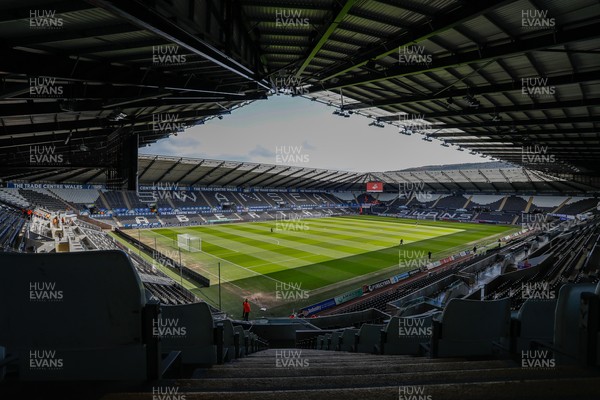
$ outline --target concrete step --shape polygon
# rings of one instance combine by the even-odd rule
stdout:
[[[362,363],[344,366],[345,367],[324,365],[317,363],[313,364],[308,358],[308,368],[286,367],[277,367],[274,359],[269,367],[262,366],[250,369],[242,368],[213,369],[215,368],[197,370],[194,376],[201,379],[208,378],[253,378],[282,377],[315,376],[319,377],[326,376],[357,375],[378,374],[382,369],[382,364],[371,363],[367,364]],[[455,362],[423,363],[416,359],[413,363],[393,364],[385,364],[386,373],[424,372],[429,371],[448,371],[505,368],[516,367],[515,363],[511,360],[494,360],[477,362],[463,361]]]
[[[239,391],[235,392],[198,392],[177,390],[178,395],[186,400],[339,400],[401,400],[420,399],[443,400],[522,400],[526,399],[539,400],[597,400],[600,396],[600,377],[592,378],[558,378],[550,380],[525,380],[517,379],[500,382],[492,382],[438,383],[413,387],[403,386],[399,384],[382,387],[373,386],[358,388],[351,387],[331,389],[286,390],[282,391],[265,389],[252,392]],[[154,395],[150,392],[144,393],[116,393],[105,396],[101,400],[152,400]],[[165,385],[161,382],[160,387],[173,388]]]
[[[439,383],[494,382],[510,380],[540,380],[575,377],[590,376],[590,372],[566,368],[557,368],[550,370],[514,368],[494,368],[470,370],[448,371],[426,371],[397,373],[389,373],[383,364],[380,373],[330,376],[263,377],[257,378],[222,378],[178,380],[172,384],[179,386],[181,390],[198,392],[203,391],[258,391],[267,388],[282,390],[296,390],[329,389],[353,387],[380,387],[404,385],[419,385]]]

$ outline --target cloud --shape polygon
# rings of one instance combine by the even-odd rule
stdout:
[[[309,143],[307,140],[304,140],[302,144],[303,149],[306,150],[317,150],[317,148]]]
[[[256,145],[256,147],[249,152],[248,153],[249,156],[256,157],[269,158],[274,159],[276,154],[275,153],[275,152],[266,148],[261,145]]]

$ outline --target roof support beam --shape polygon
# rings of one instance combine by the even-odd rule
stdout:
[[[523,104],[473,109],[475,108],[465,108],[458,110],[428,113],[418,113],[419,117],[424,119],[450,117],[457,117],[488,114],[490,115],[503,113],[516,112],[522,112],[542,110],[558,109],[578,107],[600,106],[600,98],[596,99],[586,99],[567,101],[552,101],[541,103]],[[399,120],[399,115],[387,116],[377,118],[381,121],[388,122],[394,122]]]
[[[566,30],[560,28],[556,31],[551,31],[547,34],[518,40],[498,45],[481,48],[442,58],[427,66],[417,66],[396,65],[385,70],[340,80],[330,84],[315,84],[308,89],[309,93],[342,88],[348,86],[363,85],[374,82],[451,68],[474,62],[484,62],[557,46],[583,40],[590,40],[600,36],[600,32],[597,28],[598,21],[594,19],[589,24]]]
[[[86,0],[88,3],[101,8],[145,30],[149,31],[162,38],[180,46],[226,69],[247,80],[256,82],[260,85],[267,89],[269,88],[257,78],[255,72],[251,70],[202,40],[198,37],[194,35],[161,16],[147,6],[132,0],[121,0],[118,2],[113,2],[106,0]]]
[[[357,1],[358,0],[347,0],[344,5],[339,12],[332,21],[330,25],[317,42],[313,47],[308,56],[304,60],[294,75],[298,77],[301,75],[324,45],[346,16]]]
[[[344,110],[352,110],[368,108],[408,104],[419,102],[438,100],[445,100],[449,98],[460,98],[468,94],[477,95],[522,90],[522,85],[517,80],[505,83],[488,85],[481,85],[459,89],[451,89],[422,95],[412,96],[402,96],[380,100],[376,100],[366,103],[367,102],[348,104],[343,107]],[[600,71],[592,71],[590,72],[569,74],[547,77],[547,86],[559,86],[600,80]]]
[[[439,17],[431,20],[424,24],[410,31],[403,30],[399,35],[388,39],[375,46],[370,46],[356,57],[352,57],[346,62],[334,69],[327,70],[320,78],[321,82],[329,80],[339,75],[353,70],[366,64],[372,60],[377,60],[399,51],[399,48],[405,47],[416,44],[431,37],[439,34],[467,21],[475,18],[487,12],[507,4],[514,2],[514,0],[483,0],[474,2],[443,14]]]

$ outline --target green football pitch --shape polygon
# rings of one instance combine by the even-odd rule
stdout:
[[[223,310],[238,319],[243,298],[249,298],[253,308],[253,317],[266,316],[285,316],[300,308],[417,267],[427,260],[428,252],[432,252],[433,261],[461,251],[493,244],[499,238],[518,229],[508,226],[448,222],[420,221],[371,216],[353,216],[312,219],[225,224],[129,231],[130,236],[139,237],[145,243],[176,260],[180,257],[184,265],[209,278],[211,282],[211,288],[198,288],[188,281],[182,282],[197,295],[215,306],[219,305],[219,269],[221,286],[221,305]],[[180,250],[177,238],[182,233],[200,239],[191,242],[192,251]],[[169,272],[176,280],[180,278]]]

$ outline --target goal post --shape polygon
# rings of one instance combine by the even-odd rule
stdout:
[[[192,236],[188,234],[177,234],[178,244],[178,248],[186,251],[193,252],[201,252],[201,239],[198,237]]]

